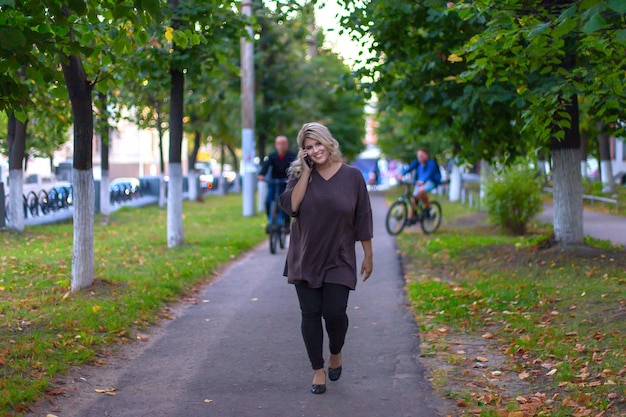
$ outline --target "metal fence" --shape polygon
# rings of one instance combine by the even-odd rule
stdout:
[[[46,189],[42,189],[38,191],[30,191],[22,196],[22,203],[25,219],[32,219],[45,216],[65,210],[69,209],[73,204],[73,190],[71,185],[59,185]],[[137,180],[135,181],[126,181],[113,183],[109,188],[110,205],[121,205],[129,202],[141,196],[145,187]],[[2,195],[4,198],[2,222],[6,224],[10,220],[9,216],[10,196],[5,195],[3,190]]]

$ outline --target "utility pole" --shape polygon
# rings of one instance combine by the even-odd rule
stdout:
[[[256,176],[256,168],[254,164],[255,153],[254,134],[255,119],[254,110],[254,59],[253,30],[250,24],[246,28],[249,37],[241,37],[241,92],[242,114],[242,150],[243,154],[242,163],[243,185],[242,189],[243,203],[243,216],[251,216],[255,214],[254,199]],[[241,8],[242,15],[251,20],[252,15],[252,0],[243,0]]]

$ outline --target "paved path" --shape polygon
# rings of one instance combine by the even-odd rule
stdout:
[[[609,215],[585,210],[583,213],[583,234],[599,239],[609,240],[616,244],[622,245],[626,247],[626,218],[622,216]],[[553,205],[545,205],[544,210],[538,218],[541,221],[552,224],[554,215]]]
[[[182,309],[176,319],[168,322],[152,336],[146,347],[128,361],[123,361],[103,380],[97,371],[86,380],[76,379],[77,393],[67,392],[82,399],[74,402],[71,409],[42,405],[33,416],[43,416],[49,412],[58,416],[107,417],[192,417],[199,416],[238,417],[257,416],[298,417],[330,416],[353,417],[435,417],[441,415],[443,405],[433,394],[418,360],[419,348],[418,329],[405,304],[402,276],[394,239],[384,231],[385,201],[375,193],[371,195],[375,218],[374,273],[366,283],[360,282],[349,303],[350,327],[344,351],[344,373],[338,382],[328,382],[328,391],[321,396],[309,393],[312,375],[300,333],[300,314],[294,289],[282,275],[285,252],[270,256],[267,242],[234,263],[211,285],[205,288],[198,297],[198,303]],[[95,388],[106,388],[117,387],[116,396],[93,393]]]

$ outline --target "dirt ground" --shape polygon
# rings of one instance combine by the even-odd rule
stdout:
[[[487,404],[505,407],[507,401],[515,401],[528,411],[514,416],[525,416],[534,415],[531,410],[542,404],[556,400],[556,398],[546,398],[544,394],[540,393],[543,382],[537,374],[532,386],[526,379],[521,379],[519,371],[514,369],[515,365],[497,343],[488,328],[482,335],[474,335],[456,332],[448,327],[441,327],[420,333],[421,349],[422,354],[420,360],[428,370],[428,377],[436,391],[450,405],[445,411],[448,416],[453,417],[477,415],[485,409],[477,408],[472,409],[472,404]],[[497,260],[492,267],[497,270],[512,270],[530,264],[557,264],[592,260],[600,265],[606,261],[626,270],[626,258],[621,251],[605,250],[586,246],[564,250],[556,246],[553,241],[548,240],[528,251],[519,251],[510,245],[499,247],[497,251]],[[493,257],[492,253],[478,251],[458,260],[460,264],[450,268],[445,265],[438,265],[435,274],[442,279],[454,280],[455,271],[463,270],[462,264],[476,262],[476,258],[486,256]],[[452,224],[446,224],[446,228],[492,228],[487,223],[486,215],[482,212],[475,212],[470,215],[459,218]],[[412,260],[405,256],[403,260],[405,272],[410,272],[413,267]],[[504,411],[502,416],[512,416]],[[622,313],[626,319],[626,312]]]

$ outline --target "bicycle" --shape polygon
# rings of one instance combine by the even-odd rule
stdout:
[[[409,205],[412,204],[411,183],[405,182],[401,182],[406,188],[404,193],[395,201],[391,205],[388,210],[385,223],[387,231],[390,235],[397,235],[403,231],[405,227],[420,223],[422,231],[426,234],[430,234],[436,231],[440,226],[442,219],[442,211],[440,203],[431,199],[430,204],[430,210],[427,210],[422,201],[419,199],[417,205],[413,207],[414,218],[409,219]]]
[[[274,179],[266,181],[274,185],[274,196],[270,205],[268,224],[267,231],[269,235],[270,253],[275,255],[277,248],[284,249],[286,244],[286,238],[289,226],[287,214],[282,209],[279,204],[279,196],[282,191],[281,185],[286,184],[287,181],[282,179]]]

